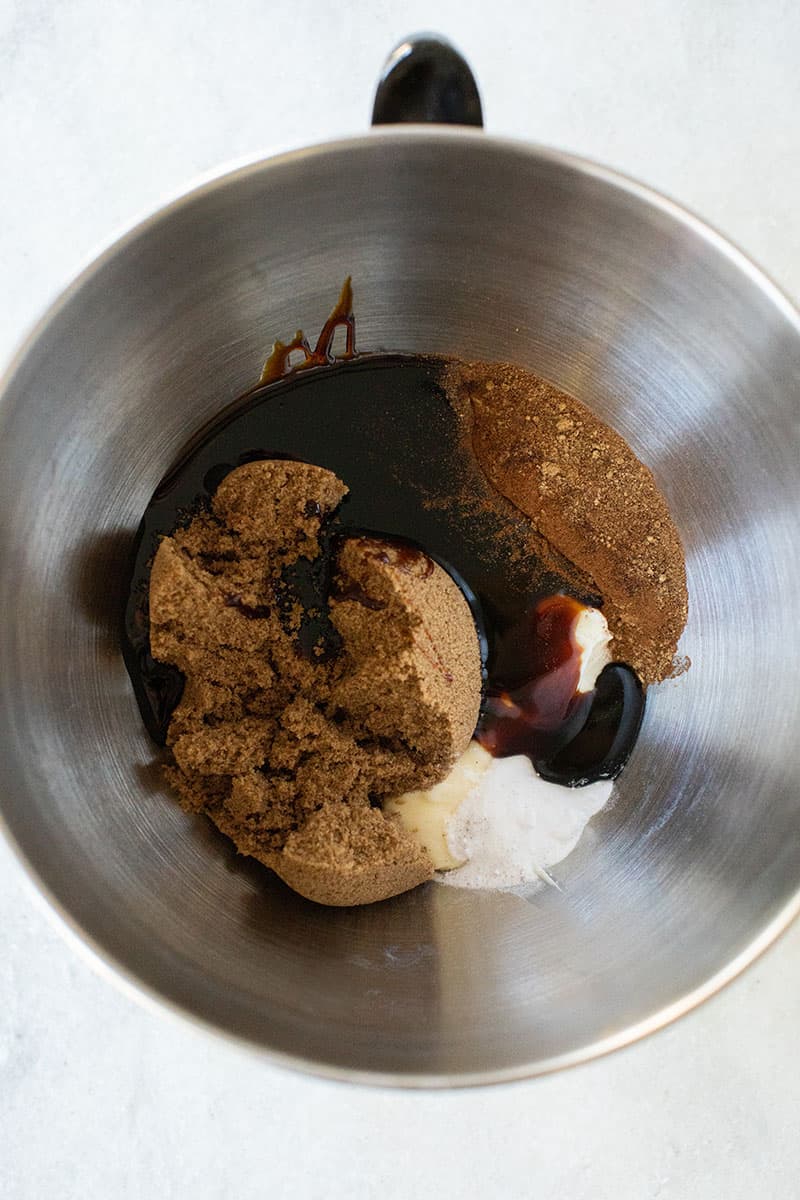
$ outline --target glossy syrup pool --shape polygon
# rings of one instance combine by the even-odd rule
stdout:
[[[124,656],[146,727],[163,744],[170,715],[180,697],[183,681],[177,669],[156,663],[149,654],[147,603],[149,568],[160,537],[207,503],[226,473],[245,462],[261,458],[294,458],[333,470],[350,489],[328,531],[326,554],[333,555],[340,536],[374,534],[420,548],[450,572],[470,603],[480,636],[484,671],[484,697],[477,737],[495,755],[527,753],[541,774],[560,783],[580,784],[617,775],[629,756],[641,722],[644,700],[636,675],[624,665],[607,666],[590,695],[570,698],[579,671],[571,628],[576,609],[570,597],[584,604],[601,604],[600,597],[580,594],[530,553],[507,555],[500,525],[508,523],[480,508],[469,493],[469,479],[454,465],[463,461],[462,431],[440,383],[442,359],[376,355],[300,372],[263,387],[230,406],[195,436],[162,482],[147,509],[137,539],[123,637]],[[560,689],[541,685],[556,663],[563,665]],[[541,608],[552,596],[548,620],[541,620]],[[330,579],[329,563],[321,575]]]

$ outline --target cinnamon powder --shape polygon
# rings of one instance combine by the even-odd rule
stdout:
[[[474,457],[490,485],[532,522],[541,539],[539,555],[551,559],[559,571],[573,574],[577,585],[584,590],[587,580],[603,600],[603,610],[614,638],[612,649],[615,659],[629,663],[647,685],[686,669],[686,659],[676,659],[677,643],[687,620],[688,602],[683,548],[666,504],[649,469],[639,461],[624,439],[579,401],[527,371],[509,364],[449,362],[442,381],[463,426],[468,455]]]

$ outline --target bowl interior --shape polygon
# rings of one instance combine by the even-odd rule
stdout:
[[[726,978],[795,911],[800,878],[797,726],[799,695],[785,664],[798,661],[796,522],[798,507],[797,429],[800,334],[796,315],[754,269],[702,226],[598,169],[478,134],[419,130],[379,134],[246,168],[198,191],[130,234],[78,280],[29,341],[6,384],[1,416],[3,815],[14,840],[58,907],[89,942],[139,985],[183,1010],[303,1066],[357,1078],[433,1084],[511,1078],[580,1059],[659,1023]],[[354,278],[360,347],[514,360],[580,397],[620,431],[655,473],[685,540],[691,613],[681,648],[693,661],[688,673],[651,691],[643,733],[609,810],[594,819],[577,850],[554,871],[560,886],[521,896],[428,887],[366,910],[325,910],[298,899],[255,863],[240,859],[205,821],[184,815],[161,786],[156,754],[143,730],[118,650],[118,627],[131,539],[150,494],[188,436],[254,380],[274,337],[319,328],[348,272]]]

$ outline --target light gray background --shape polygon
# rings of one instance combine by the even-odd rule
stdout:
[[[545,141],[617,166],[678,198],[735,239],[792,294],[800,296],[800,72],[800,8],[792,2],[739,0],[559,0],[555,3],[355,0],[336,6],[317,0],[71,0],[0,0],[0,360],[5,360],[29,323],[94,249],[201,173],[233,158],[362,130],[368,121],[374,79],[388,48],[409,31],[434,27],[456,39],[478,73],[490,130]],[[732,1200],[752,1194],[796,1200],[800,1183],[799,927],[741,979],[707,1007],[649,1041],[584,1069],[532,1083],[470,1093],[406,1094],[361,1090],[286,1074],[176,1021],[140,1008],[98,976],[56,935],[7,849],[0,845],[0,1197],[14,1200],[152,1198],[315,1200],[555,1196],[567,1200]]]

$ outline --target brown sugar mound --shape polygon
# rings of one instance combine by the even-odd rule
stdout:
[[[364,807],[353,810],[347,804],[331,802],[312,815],[299,831],[290,834],[282,852],[273,859],[273,868],[289,886],[307,898],[327,905],[344,906],[367,904],[399,894],[431,878],[433,868],[426,850],[398,824],[386,818],[379,808]]]
[[[468,743],[478,717],[481,683],[477,634],[467,602],[448,574],[419,551],[370,538],[347,538],[333,551],[322,533],[347,489],[330,471],[290,461],[258,461],[232,471],[219,486],[210,509],[160,543],[151,571],[149,596],[150,648],[155,659],[177,666],[186,678],[182,697],[172,716],[166,740],[173,756],[166,773],[186,809],[208,814],[242,851],[272,867],[303,895],[323,903],[364,903],[406,890],[432,875],[432,864],[413,839],[373,806],[384,797],[431,785],[444,777]],[[292,573],[310,570],[327,555],[333,565],[332,593],[309,605]],[[315,620],[321,631],[315,642],[308,637]]]
[[[348,663],[341,678],[333,684],[330,703],[343,708],[375,738],[391,742],[401,730],[402,739],[418,757],[417,773],[426,787],[443,778],[470,740],[478,718],[481,684],[477,639],[471,613],[458,587],[444,570],[421,552],[366,537],[347,540],[338,558],[338,596],[331,604],[332,620],[342,636]]]
[[[679,638],[686,623],[688,604],[683,545],[650,470],[640,462],[622,437],[596,417],[585,405],[529,372],[508,364],[450,362],[444,372],[444,387],[464,425],[478,464],[493,487],[530,519],[563,568],[564,559],[594,583],[604,602],[604,612],[614,638],[614,658],[630,663],[645,684],[658,681],[682,669],[675,658]]]

